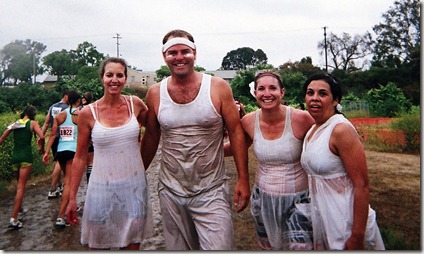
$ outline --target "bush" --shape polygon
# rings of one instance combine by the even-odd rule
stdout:
[[[413,111],[408,112],[410,113],[405,113],[394,119],[391,124],[390,127],[395,130],[400,130],[404,132],[406,141],[406,150],[409,152],[420,152],[420,114]]]
[[[368,91],[366,98],[369,103],[371,112],[372,112],[373,116],[388,117],[394,117],[399,113],[407,111],[411,107],[411,103],[404,95],[402,90],[397,87],[396,84],[390,82],[385,86],[380,85],[379,89],[374,88]]]

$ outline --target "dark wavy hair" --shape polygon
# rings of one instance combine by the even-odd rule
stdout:
[[[85,106],[86,105],[87,105],[91,103],[93,99],[93,96],[91,92],[86,92],[82,94],[82,98],[85,98],[86,102]]]
[[[305,82],[303,86],[304,97],[305,95],[306,97],[306,93],[308,85],[313,81],[317,80],[321,80],[325,82],[330,85],[330,90],[334,99],[335,99],[340,103],[342,99],[342,93],[341,82],[334,76],[330,74],[324,72],[321,72],[310,75],[308,78]],[[342,114],[336,109],[335,108],[336,113]]]
[[[28,105],[21,114],[20,117],[22,119],[27,115],[30,120],[35,120],[35,117],[37,113],[37,109],[33,106],[32,105]]]
[[[81,95],[75,90],[69,90],[68,97],[68,104],[70,108],[70,112],[72,115],[72,105],[79,101],[81,97]]]

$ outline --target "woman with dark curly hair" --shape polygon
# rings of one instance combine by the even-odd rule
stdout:
[[[308,111],[314,119],[315,123],[305,136],[301,160],[302,166],[308,174],[309,190],[311,201],[311,217],[313,229],[314,250],[360,250],[365,249],[384,250],[384,245],[377,225],[375,211],[369,207],[369,184],[365,152],[360,137],[352,124],[341,113],[339,104],[342,97],[342,91],[339,80],[327,73],[318,73],[309,77],[304,84],[305,99]]]

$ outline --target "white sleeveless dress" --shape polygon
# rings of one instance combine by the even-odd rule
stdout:
[[[95,121],[92,131],[92,140],[94,148],[94,162],[87,190],[81,229],[81,244],[87,244],[92,248],[114,248],[125,247],[132,243],[141,243],[143,239],[152,235],[153,228],[151,208],[148,199],[148,186],[146,181],[145,170],[140,153],[138,140],[140,129],[139,124],[134,114],[132,98],[130,96],[130,120],[122,126],[114,127],[104,127],[98,121],[94,106],[90,103],[90,108]]]
[[[354,191],[352,181],[347,175],[346,171],[340,157],[333,154],[329,148],[329,141],[334,127],[339,123],[347,123],[354,129],[353,125],[341,114],[336,114],[329,119],[315,131],[314,135],[310,138],[314,125],[305,136],[301,161],[303,167],[308,174],[310,196],[311,198],[311,213],[313,229],[314,250],[343,250],[345,243],[351,234],[353,221],[353,213]],[[376,212],[369,206],[368,213],[368,220],[365,235],[365,247],[369,250],[385,250],[384,246],[376,220]]]

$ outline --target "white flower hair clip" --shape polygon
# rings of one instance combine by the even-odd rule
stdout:
[[[255,91],[254,84],[255,86],[254,81],[253,81],[247,86],[249,86],[251,95],[255,98],[256,98],[254,91]]]

